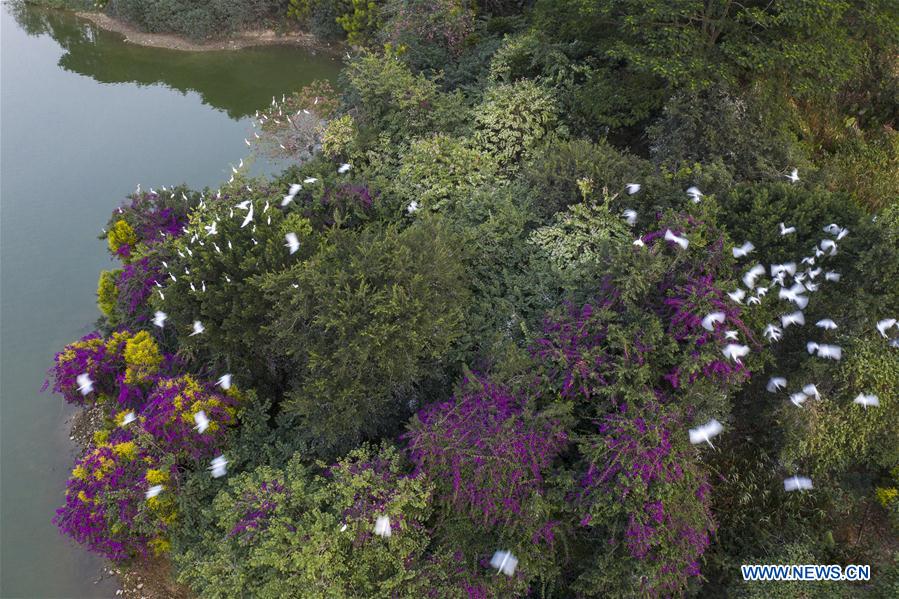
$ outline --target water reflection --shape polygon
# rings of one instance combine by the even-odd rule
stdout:
[[[313,79],[333,79],[341,64],[338,58],[325,54],[313,55],[301,49],[289,46],[271,46],[248,48],[238,51],[187,52],[145,47],[125,42],[121,35],[103,30],[95,25],[68,12],[40,8],[15,1],[7,7],[21,28],[31,36],[49,34],[65,51],[58,64],[65,70],[90,77],[101,83],[134,83],[138,85],[164,85],[183,93],[198,92],[204,103],[224,111],[234,119],[245,117],[269,102],[272,95],[286,89],[298,89]]]

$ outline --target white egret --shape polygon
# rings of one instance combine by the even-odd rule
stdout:
[[[712,444],[710,439],[719,434],[724,429],[720,422],[715,419],[712,419],[707,423],[698,427],[693,429],[688,429],[690,444],[697,444],[705,442],[714,447]]]
[[[227,390],[231,387],[232,383],[232,376],[230,373],[226,373],[217,380],[217,384],[223,389]]]
[[[641,187],[641,184],[635,183],[630,183],[625,185],[628,194],[633,195],[640,191]]]
[[[192,336],[200,334],[204,332],[205,328],[200,320],[195,320],[192,325],[193,331],[189,336]]]
[[[299,250],[300,244],[297,234],[293,232],[289,232],[284,236],[286,241],[285,246],[289,248],[289,252],[292,256],[292,254]]]
[[[632,209],[625,209],[622,214],[625,220],[629,226],[634,226],[637,221],[638,215],[636,211]]]
[[[208,468],[211,472],[213,478],[217,478],[227,475],[226,468],[228,461],[223,455],[221,455],[212,459],[210,467]]]
[[[681,249],[686,250],[689,245],[689,240],[685,237],[678,236],[673,233],[669,228],[665,234],[664,239],[674,243],[681,247]]]
[[[374,534],[383,537],[389,537],[392,535],[392,531],[389,517],[385,516],[378,516],[375,525],[374,530]]]
[[[809,490],[813,489],[813,485],[811,479],[807,477],[795,476],[783,481],[784,489],[787,492],[799,490]]]
[[[745,241],[741,246],[732,248],[733,257],[738,258],[743,257],[747,255],[753,251],[756,247],[749,241]]]
[[[204,410],[200,410],[192,415],[196,425],[194,429],[201,433],[205,432],[208,428],[210,422]]]
[[[795,226],[788,227],[782,222],[779,225],[780,235],[783,236],[797,232]]]
[[[719,311],[717,312],[713,312],[705,316],[702,321],[702,327],[710,331],[714,330],[714,323],[723,323],[726,317],[725,313]]]
[[[152,323],[156,326],[162,328],[164,327],[164,323],[167,318],[167,313],[160,311],[156,311],[153,318]]]
[[[769,379],[765,389],[769,392],[774,393],[784,388],[787,383],[787,379],[783,377],[773,377]]]
[[[81,394],[85,396],[92,392],[93,390],[94,381],[90,377],[88,373],[84,373],[77,375],[76,382],[78,386],[78,390]]]
[[[815,326],[828,330],[833,330],[838,328],[837,324],[833,320],[829,319],[822,319],[817,322]]]
[[[510,577],[513,576],[519,560],[509,551],[497,550],[491,558],[491,566],[500,572]]]
[[[862,405],[865,409],[869,406],[879,406],[879,399],[876,395],[870,394],[860,394],[854,398],[853,402],[857,404]]]

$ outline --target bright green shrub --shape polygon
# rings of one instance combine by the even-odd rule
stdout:
[[[513,84],[505,84],[488,89],[484,101],[475,111],[475,142],[485,152],[495,158],[503,168],[513,170],[517,168],[517,162],[530,157],[541,140],[553,133],[564,134],[564,128],[559,125],[559,105],[549,90],[533,82],[524,80]]]
[[[836,152],[825,160],[827,184],[830,188],[847,191],[862,206],[873,212],[887,207],[899,204],[899,133],[887,128],[882,132],[868,140],[859,134],[838,147]]]
[[[396,194],[408,201],[416,200],[421,207],[438,210],[446,204],[455,202],[479,187],[495,182],[497,169],[493,158],[469,146],[466,141],[439,134],[435,136],[414,141],[401,157],[401,164],[394,183]]]
[[[362,46],[371,40],[380,27],[382,22],[381,13],[381,6],[375,0],[351,0],[351,8],[349,12],[345,12],[336,18],[337,23],[342,27],[347,34],[347,39],[352,45]]]
[[[322,153],[326,156],[333,159],[350,156],[353,151],[353,147],[357,132],[354,120],[351,115],[347,114],[336,118],[329,121],[322,132],[321,136],[322,142]]]

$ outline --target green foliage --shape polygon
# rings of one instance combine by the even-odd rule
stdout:
[[[422,401],[420,384],[450,366],[442,359],[460,335],[468,296],[463,284],[460,249],[455,237],[435,222],[424,221],[407,229],[373,226],[360,231],[332,230],[315,255],[282,272],[264,276],[261,284],[274,311],[264,333],[270,336],[269,353],[287,358],[292,388],[287,407],[304,419],[298,434],[308,438],[321,454],[349,449],[361,440],[394,430],[411,408]]]
[[[825,166],[828,184],[832,189],[848,190],[857,203],[871,211],[876,211],[891,206],[899,205],[899,133],[890,129],[886,129],[867,138],[851,124],[848,129],[855,132],[848,140],[838,146],[838,150],[826,159]]]
[[[443,135],[435,136],[414,141],[400,159],[400,167],[394,182],[395,194],[404,199],[404,203],[415,200],[422,207],[438,211],[447,204],[460,201],[479,187],[495,183],[497,176],[497,168],[493,159],[480,151],[470,147],[466,141]]]
[[[342,14],[336,18],[337,23],[342,27],[347,34],[347,39],[350,44],[361,46],[366,45],[373,37],[380,27],[381,23],[381,8],[378,1],[370,0],[351,0],[351,7],[349,11]]]
[[[349,157],[353,152],[354,143],[357,133],[355,123],[351,115],[346,114],[329,121],[322,132],[322,153],[326,156],[333,159],[345,157]]]
[[[541,140],[554,133],[564,135],[564,128],[559,123],[559,110],[558,103],[549,90],[533,82],[525,80],[516,83],[499,85],[488,89],[484,101],[475,111],[475,142],[488,154],[495,158],[501,167],[514,170],[517,162],[532,155]]]

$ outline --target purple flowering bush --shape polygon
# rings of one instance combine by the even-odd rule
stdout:
[[[510,391],[484,377],[475,376],[463,379],[460,391],[447,402],[428,406],[419,412],[406,435],[409,455],[416,467],[415,473],[436,485],[436,497],[455,510],[485,525],[514,524],[527,518],[532,497],[544,494],[544,477],[556,458],[566,447],[568,439],[558,422],[542,420],[525,412],[523,402]]]

